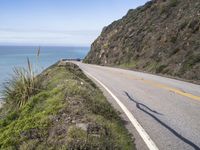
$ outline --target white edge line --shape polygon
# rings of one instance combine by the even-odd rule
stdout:
[[[147,133],[143,128],[132,114],[120,100],[109,90],[106,86],[93,76],[87,72],[85,71],[83,72],[86,74],[97,81],[114,99],[118,104],[124,112],[131,122],[132,124],[135,128],[146,144],[149,149],[150,150],[159,150],[155,143],[153,141]]]

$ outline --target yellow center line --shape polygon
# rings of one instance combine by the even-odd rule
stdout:
[[[189,93],[187,93],[178,89],[172,88],[168,86],[158,83],[154,82],[155,81],[146,80],[142,80],[143,82],[151,85],[155,87],[157,87],[165,89],[180,95],[190,98],[195,100],[199,100],[200,102],[200,97]]]
[[[130,79],[142,81],[142,82],[150,85],[156,87],[168,90],[169,91],[173,92],[182,96],[188,97],[188,98],[200,101],[200,96],[192,95],[194,94],[187,93],[178,89],[170,87],[166,85],[162,84],[159,83],[154,81],[148,80],[141,78],[136,77],[132,75],[128,76],[125,77],[127,77],[131,78]]]
[[[108,70],[114,74],[117,74],[123,77],[124,77],[134,80],[142,81],[142,82],[150,85],[156,87],[168,90],[169,91],[170,91],[182,96],[188,97],[188,98],[200,101],[200,96],[192,95],[194,94],[187,93],[178,89],[167,86],[168,85],[161,84],[157,82],[151,80],[147,80],[140,77],[137,77],[133,75],[129,75],[127,76],[126,74],[119,72],[117,72],[113,70]]]

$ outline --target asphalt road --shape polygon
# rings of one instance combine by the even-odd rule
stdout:
[[[101,86],[104,91],[106,87],[132,114],[154,143],[159,150],[183,150],[200,149],[200,85],[197,85],[181,81],[144,73],[108,67],[86,64],[75,62],[89,77],[100,85],[99,82],[101,82]],[[122,112],[122,116],[124,116],[128,122],[128,128],[134,135],[136,139],[136,147],[139,149],[150,149],[141,136],[132,124],[126,113],[119,106],[112,96],[107,91],[106,95],[115,108]]]

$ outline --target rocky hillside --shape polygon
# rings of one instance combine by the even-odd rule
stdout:
[[[126,16],[119,20],[104,28],[101,34],[91,46],[91,50],[83,62],[105,65],[117,66],[160,74],[178,77],[200,83],[200,0],[153,0],[148,2],[143,6],[129,11]]]

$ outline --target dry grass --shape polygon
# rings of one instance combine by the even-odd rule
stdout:
[[[13,74],[10,79],[6,82],[4,84],[2,92],[3,98],[3,99],[7,104],[15,107],[17,106],[18,108],[24,106],[22,105],[26,104],[29,98],[34,95],[39,91],[40,91],[40,86],[41,88],[40,82],[36,76],[37,74],[35,70],[34,71],[30,61],[28,57],[27,60],[27,68],[14,68],[13,70]],[[40,53],[40,49],[39,47],[37,54],[37,60],[38,60]]]

